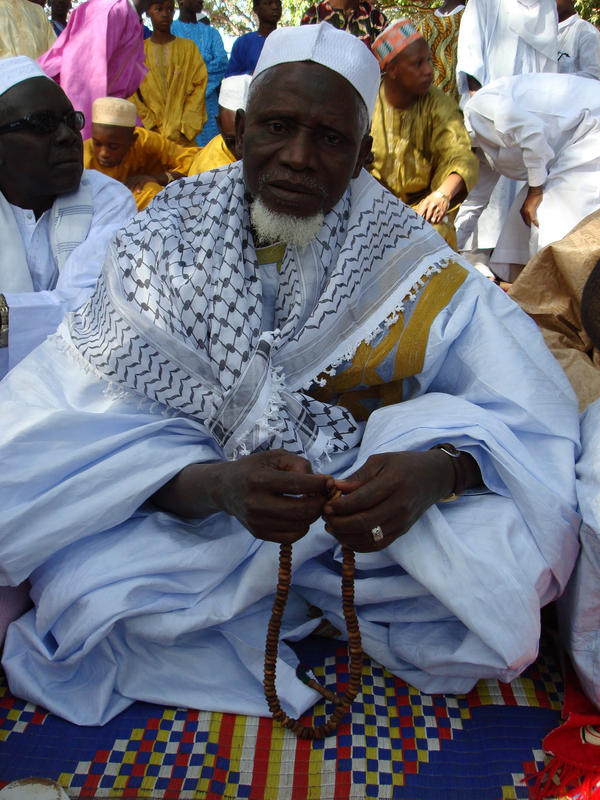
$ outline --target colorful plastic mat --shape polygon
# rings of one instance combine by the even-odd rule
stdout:
[[[0,685],[0,787],[18,778],[36,775],[58,780],[72,798],[144,798],[154,800],[384,800],[510,800],[530,797],[522,776],[543,766],[542,738],[559,723],[563,688],[558,664],[550,646],[545,646],[537,662],[509,686],[494,680],[481,681],[466,695],[424,695],[365,657],[361,692],[335,735],[323,741],[301,741],[269,719],[165,707],[138,702],[103,727],[77,727],[11,696],[2,677]],[[344,645],[315,637],[303,647],[302,660],[310,664],[320,681],[341,694],[348,679],[348,656]],[[331,711],[329,704],[321,703],[302,719],[305,724],[321,724]]]

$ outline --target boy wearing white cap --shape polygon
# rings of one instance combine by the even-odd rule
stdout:
[[[84,115],[74,109],[63,90],[46,75],[36,62],[24,56],[0,60],[0,240],[3,244],[0,259],[0,378],[57,328],[65,313],[79,307],[92,291],[100,271],[106,245],[113,232],[135,213],[135,205],[124,188],[96,173],[83,170],[81,132]]]
[[[103,97],[95,100],[92,107],[92,137],[84,142],[84,166],[88,169],[93,169],[125,184],[133,193],[139,211],[145,208],[157,193],[172,181],[187,175],[199,148],[180,146],[158,133],[136,126],[137,112],[134,104],[121,98]]]
[[[193,161],[188,174],[193,175],[231,163],[236,160],[235,133],[235,121],[237,109],[245,109],[247,93],[251,79],[251,75],[236,75],[223,79],[219,95],[218,114],[216,118],[219,134],[209,141],[207,145],[199,150]]]
[[[12,692],[81,724],[103,724],[137,698],[197,708],[265,715],[268,711],[262,684],[265,638],[278,578],[279,544],[293,545],[294,584],[281,625],[284,639],[303,638],[320,623],[307,615],[308,603],[318,606],[334,626],[343,631],[340,544],[356,551],[355,598],[364,651],[424,692],[466,692],[483,675],[509,681],[537,657],[540,606],[561,593],[578,550],[574,458],[578,440],[577,408],[567,380],[529,319],[495,285],[480,278],[425,222],[362,169],[370,150],[369,122],[380,84],[378,64],[362,41],[325,23],[275,31],[267,38],[236,127],[243,160],[170,185],[114,238],[95,294],[1,389],[0,453],[9,482],[1,497],[0,576],[9,584],[31,576],[37,606],[8,629],[3,662]],[[295,677],[296,656],[284,645],[275,666],[285,711],[298,716],[321,695]],[[42,438],[53,457],[31,461],[32,446]],[[39,399],[33,413],[24,404],[25,387]]]

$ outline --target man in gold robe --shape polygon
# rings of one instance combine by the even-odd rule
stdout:
[[[477,182],[478,163],[471,151],[469,138],[458,105],[447,95],[434,85],[430,50],[424,38],[408,19],[403,19],[392,25],[377,38],[373,47],[384,75],[373,117],[372,129],[374,160],[370,168],[373,175],[387,188],[431,223],[451,246],[456,250],[456,234],[453,221],[460,203]]]
[[[153,0],[146,9],[153,26],[153,35],[144,42],[148,73],[137,92],[130,98],[134,103],[145,128],[159,133],[178,144],[188,146],[195,146],[195,138],[202,129],[207,118],[205,106],[205,95],[208,77],[206,67],[195,43],[190,40],[173,36],[170,32],[174,11],[174,0]]]
[[[206,146],[199,150],[187,174],[193,175],[223,166],[234,162],[237,158],[235,143],[235,117],[238,109],[245,110],[247,91],[252,76],[244,74],[232,76],[223,79],[218,100],[218,108],[219,112],[216,118],[219,134],[211,139]]]
[[[0,0],[0,58],[13,57],[21,54],[35,59],[50,48],[57,38],[42,7],[25,0]]]
[[[136,126],[136,109],[133,103],[120,98],[104,97],[94,101],[92,108],[92,137],[84,142],[84,165],[86,169],[93,169],[125,184],[133,193],[139,211],[144,209],[158,192],[173,180],[188,175],[190,167],[198,151],[196,147],[183,147],[155,132]]]

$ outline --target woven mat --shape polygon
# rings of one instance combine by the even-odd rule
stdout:
[[[365,657],[363,669],[362,690],[334,736],[319,742],[300,741],[269,719],[165,707],[138,702],[103,727],[77,727],[13,697],[0,677],[0,787],[18,778],[36,775],[58,780],[72,798],[145,798],[155,800],[383,800],[511,800],[530,796],[522,780],[524,772],[543,766],[541,742],[546,733],[559,723],[563,683],[551,645],[545,645],[537,662],[509,686],[494,680],[480,681],[468,695],[424,695]],[[314,639],[302,658],[313,666],[319,681],[342,693],[348,680],[348,658],[346,648],[335,642]],[[332,709],[322,702],[303,718],[305,724],[321,724]]]

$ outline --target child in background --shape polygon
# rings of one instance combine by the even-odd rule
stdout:
[[[173,36],[170,31],[174,13],[174,0],[150,0],[146,12],[152,21],[153,35],[144,41],[145,61],[149,71],[137,92],[130,98],[134,103],[145,128],[157,132],[180,145],[193,146],[207,118],[205,106],[205,95],[207,84],[207,69],[196,45],[190,40]]]
[[[125,184],[133,193],[139,210],[145,208],[156,194],[174,179],[187,176],[191,164],[198,151],[196,147],[187,148],[177,145],[159,134],[136,126],[136,109],[134,104],[124,99],[106,97],[95,100],[92,109],[92,138],[84,141],[84,166],[88,169],[94,169]]]

